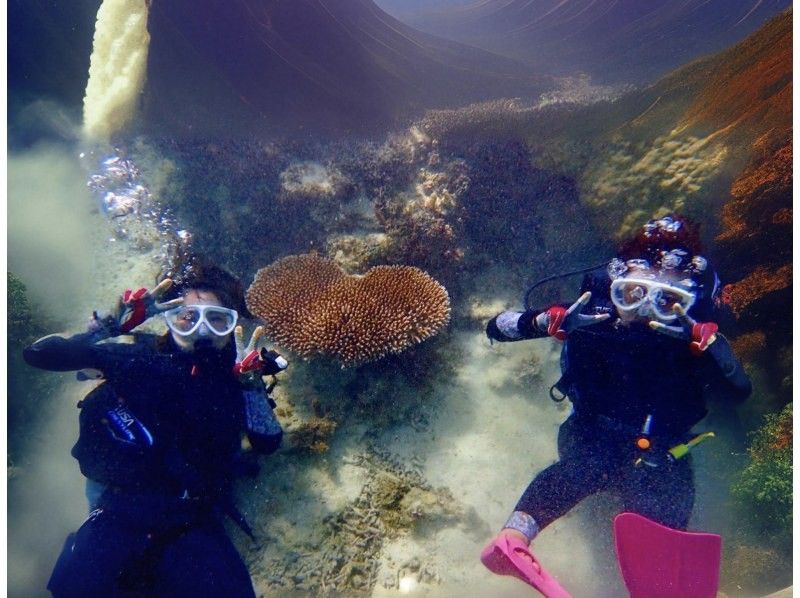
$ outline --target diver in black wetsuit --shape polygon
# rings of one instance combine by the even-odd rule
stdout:
[[[82,401],[80,436],[72,452],[93,488],[101,491],[87,521],[68,538],[47,587],[56,596],[162,595],[167,596],[254,596],[250,575],[222,525],[225,515],[231,516],[248,534],[252,533],[232,502],[232,484],[239,471],[243,434],[258,453],[270,453],[278,448],[282,433],[273,413],[260,376],[279,373],[288,364],[276,352],[255,349],[261,333],[257,328],[248,346],[242,343],[236,308],[244,309],[240,286],[228,273],[213,267],[197,268],[194,276],[173,287],[169,278],[150,291],[125,292],[114,314],[100,319],[96,314],[88,332],[67,338],[53,335],[39,340],[25,350],[25,360],[33,366],[55,371],[82,370],[105,380]],[[133,343],[101,342],[131,331],[156,313],[163,315],[171,331],[166,337],[135,333]],[[170,293],[179,297],[164,303],[157,301]]]
[[[484,549],[481,559],[492,572],[514,575],[550,596],[564,595],[527,548],[537,533],[590,495],[600,491],[613,491],[622,498],[624,510],[635,512],[673,528],[686,529],[693,507],[694,489],[690,459],[685,456],[693,436],[690,429],[706,415],[705,396],[708,391],[735,405],[751,393],[751,383],[712,319],[719,282],[708,262],[699,254],[699,235],[685,219],[667,217],[647,223],[640,234],[624,246],[602,275],[586,275],[577,303],[499,314],[486,325],[488,338],[502,342],[553,336],[563,341],[562,377],[552,390],[570,399],[574,410],[560,428],[558,438],[559,460],[538,474],[526,489],[501,533]]]

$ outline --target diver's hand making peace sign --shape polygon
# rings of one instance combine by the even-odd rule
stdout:
[[[260,375],[274,375],[287,368],[289,362],[274,350],[268,350],[264,347],[257,347],[264,334],[263,326],[259,326],[254,330],[248,343],[244,344],[244,334],[242,326],[237,326],[234,331],[237,354],[236,362],[234,366],[234,372],[237,376],[254,372]]]
[[[591,292],[587,291],[580,296],[577,301],[568,308],[554,306],[539,314],[536,318],[536,327],[563,342],[569,333],[579,328],[593,325],[608,319],[610,314],[589,315],[581,313],[583,309],[591,299]]]
[[[671,326],[655,321],[649,321],[650,328],[660,333],[690,342],[690,348],[693,353],[700,356],[717,338],[718,325],[713,322],[698,322],[689,316],[680,304],[673,305],[673,310],[677,315],[680,326]]]
[[[181,297],[167,302],[159,302],[158,299],[172,287],[172,279],[166,278],[152,289],[141,288],[135,291],[128,289],[121,295],[111,312],[101,317],[95,310],[87,331],[96,333],[103,338],[113,337],[128,333],[149,318],[178,305],[184,301]]]

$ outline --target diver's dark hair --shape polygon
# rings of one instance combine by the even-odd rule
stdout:
[[[720,282],[712,265],[701,255],[702,247],[699,226],[683,215],[673,214],[649,221],[640,230],[638,234],[621,245],[617,254],[617,259],[623,262],[630,260],[645,260],[654,267],[661,268],[668,253],[675,262],[671,267],[677,271],[685,273],[696,285],[693,290],[696,300],[690,311],[694,318],[706,320],[711,318],[720,286]]]
[[[702,247],[699,226],[684,216],[675,214],[660,220],[651,221],[647,224],[667,221],[672,225],[664,226],[644,226],[636,236],[623,243],[619,248],[617,254],[620,259],[625,260],[638,258],[647,260],[652,263],[660,260],[660,253],[665,250],[682,249],[690,255],[701,255]]]
[[[178,271],[164,274],[162,278],[170,277],[173,281],[173,285],[165,295],[163,300],[173,299],[181,296],[190,290],[212,292],[218,297],[225,307],[235,309],[241,317],[252,317],[246,306],[243,286],[240,280],[228,271],[214,264],[203,256],[194,254]]]

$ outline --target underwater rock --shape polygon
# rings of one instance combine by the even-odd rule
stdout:
[[[390,243],[388,235],[384,233],[368,233],[370,234],[356,235],[352,234],[329,237],[326,251],[329,257],[347,273],[355,273],[365,270],[380,261],[386,261],[387,252]]]
[[[735,283],[726,285],[723,289],[723,302],[730,306],[736,316],[741,318],[749,308],[771,294],[786,290],[787,294],[792,288],[792,264],[790,263],[774,271],[764,267],[758,267],[743,279]],[[772,317],[775,317],[774,310]]]
[[[291,165],[280,173],[281,197],[288,200],[302,198],[308,198],[314,200],[332,199],[341,195],[349,188],[350,184],[346,177],[334,166],[311,161],[290,164]]]
[[[447,290],[423,271],[409,266],[375,266],[362,276],[348,276],[332,261],[313,254],[286,257],[259,271],[246,294],[248,310],[263,320],[266,333],[280,345],[304,356],[329,355],[348,365],[373,361],[392,353],[398,353],[438,333],[449,322],[450,306]]]
[[[730,200],[723,206],[721,217],[723,229],[715,240],[718,245],[716,261],[723,277],[735,281],[725,289],[725,295],[740,323],[750,329],[771,329],[790,316],[792,269],[792,203],[793,191],[792,161],[793,151],[790,142],[775,151],[753,161],[731,186]],[[790,335],[781,335],[783,344],[791,344]],[[781,327],[777,326],[776,332],[780,333]]]

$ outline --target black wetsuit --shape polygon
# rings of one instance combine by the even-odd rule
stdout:
[[[624,508],[674,528],[686,529],[695,499],[690,457],[674,460],[669,457],[668,449],[691,438],[691,428],[706,415],[705,392],[713,392],[735,404],[745,399],[751,392],[750,381],[735,358],[726,340],[721,336],[699,357],[691,353],[688,342],[658,333],[643,324],[622,325],[608,296],[608,278],[586,277],[581,292],[592,290],[592,300],[582,312],[588,314],[610,313],[607,321],[575,330],[566,339],[562,352],[562,377],[557,386],[573,403],[573,412],[560,428],[558,437],[559,461],[539,473],[524,492],[515,509],[531,515],[541,529],[565,514],[585,497],[603,490],[616,492],[622,499]],[[535,318],[542,310],[530,310],[523,313],[505,312],[492,319],[486,327],[490,339],[503,342],[546,337],[535,325]],[[635,444],[648,415],[652,416],[650,432],[651,449],[642,452]]]
[[[242,385],[232,371],[236,355],[231,343],[222,352],[210,349],[191,354],[179,350],[169,337],[140,336],[135,344],[95,343],[91,334],[82,334],[70,338],[46,337],[25,350],[25,360],[35,367],[59,371],[95,368],[102,371],[106,381],[85,399],[81,415],[81,436],[72,451],[86,476],[107,486],[97,508],[77,532],[71,535],[47,585],[55,596],[125,596],[129,591],[168,596],[254,596],[248,570],[226,533],[222,522],[226,514],[236,514],[231,495],[245,422]]]

